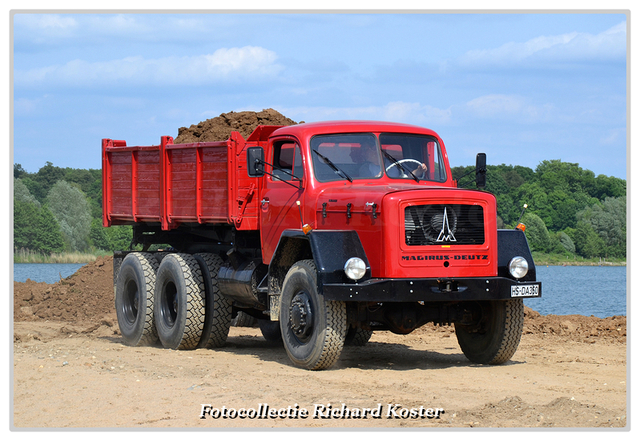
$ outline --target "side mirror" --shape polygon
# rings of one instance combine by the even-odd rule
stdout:
[[[486,153],[478,153],[476,159],[476,184],[477,188],[484,188],[486,185]]]
[[[251,147],[247,149],[247,172],[250,177],[260,177],[264,175],[264,151],[262,147],[255,146],[257,147]]]

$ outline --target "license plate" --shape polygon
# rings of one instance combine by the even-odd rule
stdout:
[[[539,296],[539,285],[516,285],[511,287],[511,297],[535,297]]]

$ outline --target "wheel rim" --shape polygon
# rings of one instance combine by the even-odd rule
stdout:
[[[309,295],[306,291],[299,291],[292,299],[289,310],[289,325],[295,338],[301,343],[307,343],[310,339],[313,332],[314,322],[314,316],[311,299]]]
[[[137,284],[133,279],[127,283],[124,294],[124,300],[122,303],[122,310],[125,320],[130,324],[134,324],[138,314],[139,306],[139,294]]]
[[[163,295],[161,307],[162,316],[165,323],[170,327],[174,325],[176,321],[178,308],[177,289],[174,283],[170,282],[165,285]]]

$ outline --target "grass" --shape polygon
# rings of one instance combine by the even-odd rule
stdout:
[[[96,250],[90,253],[68,252],[47,254],[35,252],[27,249],[22,249],[18,250],[14,250],[14,263],[87,263],[95,261],[98,257],[102,256],[111,255],[111,252],[100,250]]]
[[[626,266],[626,260],[618,258],[591,258],[589,259],[574,255],[548,254],[540,252],[532,252],[533,259],[536,265],[545,266]]]

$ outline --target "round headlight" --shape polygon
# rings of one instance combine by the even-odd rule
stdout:
[[[362,259],[355,257],[352,258],[348,259],[344,266],[344,271],[347,276],[348,277],[353,280],[358,280],[365,276],[366,270],[366,264]]]
[[[525,258],[520,256],[515,256],[517,257],[512,258],[508,265],[509,271],[512,276],[517,279],[521,279],[527,274],[528,270],[528,263]]]

